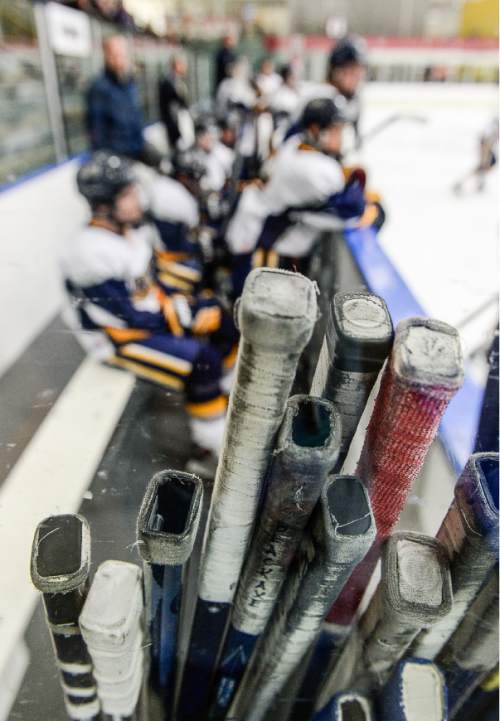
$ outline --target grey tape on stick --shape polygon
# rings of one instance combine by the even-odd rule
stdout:
[[[378,587],[366,611],[350,637],[319,697],[317,708],[323,708],[336,693],[351,688],[366,692],[384,684],[394,666],[407,650],[420,630],[440,620],[449,612],[452,602],[451,580],[446,550],[436,539],[421,534],[409,533],[395,533],[384,545],[382,556],[382,576]]]
[[[487,581],[479,592],[455,631],[442,650],[436,660],[445,677],[447,686],[450,718],[454,718],[461,707],[479,684],[498,664],[499,656],[498,634],[499,626],[499,579],[497,566],[490,573]]]
[[[385,302],[377,296],[367,292],[355,292],[337,293],[332,300],[323,344],[311,388],[312,395],[328,398],[335,403],[342,420],[342,437],[338,461],[336,468],[340,469],[347,455],[348,450],[369,395],[385,360],[391,349],[394,335],[391,319]]]
[[[341,433],[340,417],[330,401],[299,394],[289,399],[268,475],[266,498],[245,564],[235,600],[231,624],[239,631],[254,635],[260,635],[264,630],[281,587],[308,520],[318,499],[327,476],[335,464],[338,455]]]
[[[100,708],[91,661],[85,642],[80,632],[78,618],[86,597],[90,564],[90,531],[87,521],[80,515],[63,514],[47,517],[37,527],[33,541],[31,561],[31,577],[34,585],[43,595],[47,624],[51,632],[54,650],[59,670],[66,709],[71,721],[89,721],[100,718]]]
[[[269,625],[253,656],[228,717],[248,721],[260,721],[290,675],[301,661],[316,638],[329,607],[342,588],[352,569],[365,554],[375,537],[375,528],[367,491],[357,478],[349,476],[331,476],[323,488],[320,501],[311,521],[310,533],[306,534],[279,598]]]
[[[439,653],[455,630],[498,560],[498,485],[499,457],[497,453],[478,453],[471,456],[455,486],[454,499],[437,534],[437,538],[444,544],[449,555],[453,592],[453,607],[443,619],[418,635],[411,652],[416,656],[433,660]]]
[[[275,269],[260,268],[250,272],[236,312],[241,337],[235,384],[230,397],[224,441],[215,481],[202,562],[199,595],[203,600],[224,603],[232,602],[252,528],[264,478],[301,353],[310,338],[317,315],[316,291],[313,283],[301,275]]]

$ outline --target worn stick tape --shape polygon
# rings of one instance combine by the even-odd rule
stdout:
[[[262,484],[301,353],[311,336],[317,313],[315,289],[313,283],[301,275],[273,269],[259,268],[249,274],[237,310],[238,324],[242,334],[235,382],[229,404],[224,441],[215,481],[201,568],[200,597],[207,601],[227,603],[233,599],[254,520]]]

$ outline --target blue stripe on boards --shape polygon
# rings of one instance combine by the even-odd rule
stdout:
[[[383,298],[388,306],[394,325],[404,318],[411,316],[427,316],[428,314],[416,299],[406,284],[399,272],[380,246],[376,232],[371,228],[361,228],[344,230],[344,238],[370,290]],[[463,386],[451,401],[440,425],[440,437],[457,471],[461,472],[474,446],[485,389],[475,381],[470,373],[466,373]]]

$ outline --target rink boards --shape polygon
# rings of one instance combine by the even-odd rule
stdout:
[[[387,296],[387,279],[395,282],[389,305],[397,321],[399,315],[426,313],[456,325],[497,292],[496,171],[489,177],[484,194],[470,193],[458,198],[451,193],[451,184],[476,162],[477,136],[496,110],[496,90],[488,86],[419,86],[377,85],[366,89],[366,112],[362,123],[367,129],[392,113],[419,113],[426,117],[426,123],[399,120],[367,144],[358,159],[369,168],[369,184],[382,193],[389,219],[377,242],[353,238],[347,241],[370,288]],[[86,513],[92,511],[103,555],[132,559],[126,545],[132,541],[136,504],[151,471],[182,459],[185,442],[180,432],[177,441],[161,445],[174,424],[160,422],[161,411],[149,421],[144,402],[133,389],[133,380],[122,372],[96,367],[86,360],[80,367],[76,354],[44,416],[41,412],[32,426],[33,438],[0,480],[0,548],[4,548],[3,573],[9,592],[0,598],[0,680],[25,629],[34,607],[35,594],[28,581],[26,549],[37,521],[44,515],[78,510],[89,485],[93,497],[85,500]],[[57,255],[61,241],[81,224],[84,212],[72,188],[74,165],[66,164],[0,195],[0,206],[13,242],[0,251],[9,271],[3,290],[0,321],[13,347],[3,367],[30,344],[59,306]],[[494,306],[464,328],[463,339],[467,354],[482,344],[494,320]],[[483,368],[472,362],[469,381],[476,390],[475,407],[477,411]],[[35,198],[40,209],[34,216],[25,212],[22,227],[8,227],[18,221],[19,208],[34,207]],[[168,399],[168,414],[178,420],[180,399]],[[24,701],[28,704],[37,676],[28,674]],[[61,449],[57,444],[72,426],[73,444]],[[139,417],[144,425],[134,439],[128,422]],[[58,387],[56,379],[50,388],[38,388],[40,394]],[[41,637],[31,623],[30,637]],[[64,366],[64,342],[58,362]],[[412,310],[401,308],[409,298]],[[38,669],[44,654],[35,656]]]

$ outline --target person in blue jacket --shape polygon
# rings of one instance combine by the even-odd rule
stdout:
[[[91,85],[87,94],[87,128],[92,150],[106,150],[154,166],[160,163],[161,157],[154,147],[145,140],[143,132],[144,122],[137,85],[132,75],[130,58],[126,38],[116,35],[106,38],[103,44],[105,67],[103,72]]]

